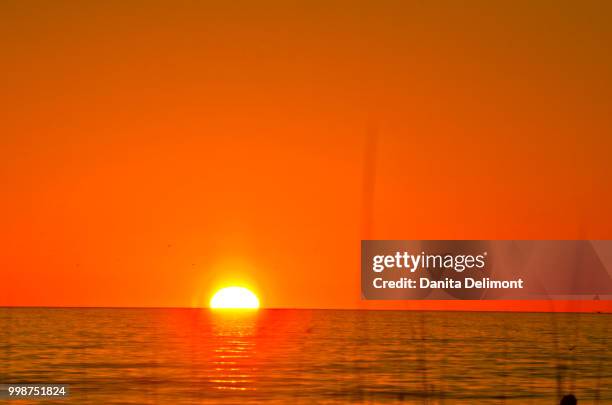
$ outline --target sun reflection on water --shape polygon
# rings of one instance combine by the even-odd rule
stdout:
[[[256,346],[255,336],[258,316],[256,311],[223,311],[212,313],[212,337],[214,341],[212,360],[214,368],[209,381],[214,388],[221,391],[231,390],[236,391],[256,391],[255,379],[258,369],[254,358]]]

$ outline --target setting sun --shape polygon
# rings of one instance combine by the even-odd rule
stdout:
[[[255,294],[246,288],[240,287],[228,287],[220,290],[215,293],[210,302],[210,307],[215,309],[230,308],[238,309],[239,308],[243,308],[254,309],[259,308],[259,300]]]

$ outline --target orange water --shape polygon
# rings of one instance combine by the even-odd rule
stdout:
[[[0,383],[69,383],[71,389],[70,398],[56,403],[101,404],[154,403],[167,404],[275,402],[280,403],[351,403],[398,402],[420,404],[556,404],[561,393],[574,392],[580,403],[612,403],[612,340],[609,336],[610,315],[592,314],[543,314],[306,310],[261,310],[253,312],[214,312],[191,309],[42,309],[0,308]],[[19,400],[18,404],[54,402]]]

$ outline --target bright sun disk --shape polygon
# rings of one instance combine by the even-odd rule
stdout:
[[[238,309],[239,308],[247,308],[254,309],[259,308],[259,300],[255,294],[246,288],[242,287],[226,287],[216,292],[210,302],[210,307],[215,309],[230,308]]]

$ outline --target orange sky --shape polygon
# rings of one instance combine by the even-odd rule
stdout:
[[[264,306],[275,307],[549,309],[551,304],[473,303],[367,303],[359,300],[359,242],[363,235],[363,170],[367,128],[379,128],[371,239],[612,239],[612,198],[610,152],[612,148],[612,5],[604,2],[470,2],[341,1],[275,2],[47,2],[1,1],[0,6],[0,182],[0,272],[0,305],[139,306],[188,306],[206,301],[217,286],[242,282],[258,291]],[[569,308],[612,308],[610,302],[596,304],[573,303]]]

